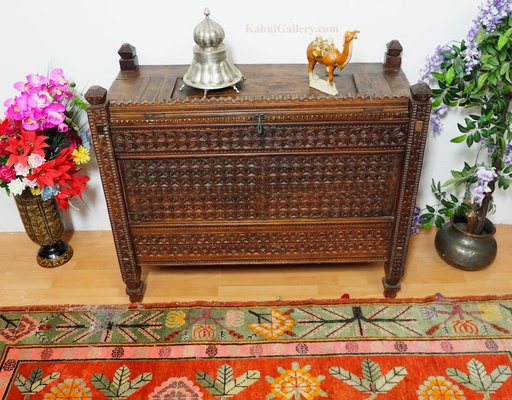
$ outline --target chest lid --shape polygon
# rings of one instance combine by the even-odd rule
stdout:
[[[256,111],[282,113],[292,112],[362,113],[407,112],[411,96],[409,83],[403,71],[398,67],[391,68],[387,63],[351,63],[341,71],[335,70],[334,82],[339,92],[335,97],[309,87],[307,64],[267,64],[237,65],[243,73],[245,80],[237,84],[239,94],[232,88],[209,91],[205,98],[203,91],[184,85],[183,78],[188,66],[152,65],[140,66],[136,65],[129,69],[122,69],[109,90],[107,98],[111,115],[115,119],[121,120],[171,118],[175,115],[185,116],[189,115],[236,113],[252,112]],[[322,79],[326,76],[323,64],[317,64],[314,72]]]

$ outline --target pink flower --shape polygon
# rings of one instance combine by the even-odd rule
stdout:
[[[27,176],[30,172],[30,168],[28,165],[24,165],[20,163],[16,163],[13,167],[16,174],[16,175],[21,176]]]
[[[28,83],[30,87],[35,88],[40,88],[48,83],[48,79],[44,76],[37,74],[30,74],[26,77]]]
[[[68,93],[61,88],[62,87],[56,86],[51,86],[49,89],[50,94],[51,94],[56,101],[60,101],[66,97],[66,93]]]
[[[42,109],[48,107],[51,103],[51,96],[45,91],[40,91],[37,93],[32,93],[28,96],[27,101],[29,107]]]
[[[5,105],[9,104],[6,113],[11,119],[16,120],[22,120],[25,116],[28,109],[27,98],[25,95],[20,97],[16,97],[13,99],[9,99],[4,103]]]
[[[13,87],[20,92],[28,92],[30,89],[30,85],[26,82],[19,81],[14,84]]]
[[[62,123],[63,123],[65,119],[65,115],[63,113],[65,110],[65,105],[58,103],[53,103],[44,109],[44,113],[46,117],[45,125],[48,124],[48,128],[57,126]]]
[[[68,86],[68,80],[64,77],[63,70],[59,68],[55,68],[57,69],[52,70],[50,74],[50,85],[59,87],[62,89],[66,90]]]
[[[0,169],[0,179],[3,181],[8,183],[15,179],[16,179],[16,173],[14,169],[6,166],[1,166]]]
[[[35,131],[40,129],[40,124],[39,122],[42,116],[41,112],[37,109],[31,109],[28,113],[28,115],[22,120],[22,124],[23,128],[24,129],[28,131]]]
[[[31,154],[28,158],[28,162],[30,167],[34,169],[38,167],[43,164],[46,160],[44,157],[39,154]]]
[[[69,129],[68,125],[66,123],[62,123],[58,125],[58,131],[62,133],[67,132]]]

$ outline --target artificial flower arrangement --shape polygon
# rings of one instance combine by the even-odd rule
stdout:
[[[15,97],[9,99],[3,104],[7,107],[4,120],[0,122],[0,187],[16,196],[29,191],[34,195],[40,195],[44,201],[54,197],[59,208],[68,208],[71,200],[77,195],[80,199],[90,177],[79,174],[82,165],[90,161],[89,151],[90,145],[86,131],[80,125],[81,114],[87,109],[87,104],[75,89],[75,84],[69,82],[65,77],[61,68],[52,70],[48,76],[33,74],[28,75],[25,82],[16,82],[13,87],[20,93]]]
[[[425,210],[417,215],[417,225],[427,228],[433,225],[440,227],[450,218],[454,217],[466,219],[465,231],[475,234],[482,234],[487,214],[493,210],[493,194],[496,188],[508,189],[512,181],[512,113],[510,109],[512,98],[512,79],[511,74],[512,52],[512,0],[487,0],[482,3],[465,40],[437,48],[435,54],[429,59],[422,73],[422,79],[428,83],[433,83],[433,106],[431,122],[431,129],[434,134],[439,134],[441,127],[441,117],[453,108],[467,108],[467,115],[458,126],[459,133],[450,142],[464,144],[476,150],[469,153],[471,159],[464,163],[461,169],[451,171],[452,178],[443,183],[432,181],[432,191],[437,201],[435,205],[427,205]]]

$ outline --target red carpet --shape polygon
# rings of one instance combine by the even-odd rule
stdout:
[[[409,300],[349,300],[221,304],[207,303],[172,305],[145,305],[131,308],[119,306],[40,307],[0,309],[0,393],[3,399],[251,399],[377,399],[462,400],[483,399],[512,400],[512,301],[512,297],[450,299],[439,297]]]

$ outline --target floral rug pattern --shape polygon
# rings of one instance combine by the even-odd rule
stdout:
[[[209,303],[120,306],[81,306],[0,308],[0,399],[182,399],[292,399],[382,399],[433,400],[512,399],[512,297],[455,299],[438,296],[426,299],[406,300],[356,300],[249,303]]]

